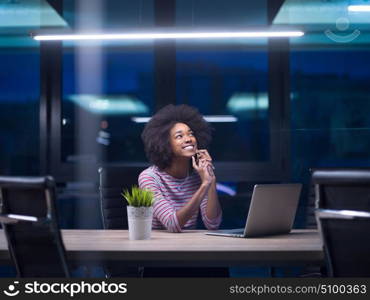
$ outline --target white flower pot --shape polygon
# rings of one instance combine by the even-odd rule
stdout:
[[[150,239],[152,226],[153,207],[139,207],[127,206],[128,225],[129,229],[129,240],[143,240]]]

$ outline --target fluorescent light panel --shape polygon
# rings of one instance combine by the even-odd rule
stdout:
[[[232,122],[237,122],[238,119],[236,117],[229,115],[207,115],[209,116],[204,116],[204,119],[209,122],[217,123]],[[132,117],[132,121],[138,123],[146,123],[152,118],[148,117]]]
[[[40,41],[63,40],[136,40],[159,39],[199,39],[208,38],[212,39],[223,38],[251,38],[296,37],[304,36],[304,32],[300,31],[257,31],[255,32],[191,32],[169,33],[138,33],[116,34],[70,34],[48,35],[35,35],[33,38]]]
[[[216,189],[219,191],[221,191],[231,196],[235,196],[236,195],[236,191],[232,188],[224,184],[218,183],[216,183]]]
[[[233,122],[237,122],[237,118],[233,116],[229,115],[207,115],[209,116],[204,116],[204,119],[209,122],[218,123]]]
[[[347,11],[356,12],[370,12],[370,5],[349,5],[347,9],[349,10]]]
[[[69,95],[66,99],[70,100],[80,106],[93,113],[100,114],[113,114],[117,115],[120,114],[124,115],[131,114],[145,114],[149,113],[149,108],[143,102],[136,98],[125,94],[121,95],[104,95],[82,94],[76,95]]]

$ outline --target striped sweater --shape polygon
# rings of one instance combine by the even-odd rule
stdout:
[[[195,171],[187,177],[183,179],[179,179],[172,176],[161,170],[155,166],[151,166],[143,171],[139,176],[139,187],[149,189],[154,193],[155,201],[153,207],[153,221],[152,225],[153,229],[166,229],[171,232],[181,232],[182,229],[195,229],[199,212],[198,210],[186,223],[181,229],[176,216],[176,211],[180,209],[189,201],[200,186],[201,182],[200,176]],[[206,194],[205,197],[201,200],[200,209],[202,220],[207,229],[212,230],[218,229],[222,218],[222,213],[214,219],[210,219],[206,216],[207,196]]]

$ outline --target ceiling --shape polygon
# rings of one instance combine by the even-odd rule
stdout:
[[[345,48],[351,47],[358,48],[368,48],[370,45],[370,12],[348,12],[348,5],[370,5],[370,0],[312,0],[286,0],[280,9],[274,20],[273,24],[277,26],[289,26],[302,29],[306,34],[302,37],[291,42],[293,47],[297,46],[312,48],[316,47]]]
[[[23,33],[27,30],[39,29],[44,27],[55,28],[67,27],[67,22],[60,16],[56,12],[45,0],[0,0],[0,30],[1,34],[14,35]]]
[[[0,47],[14,47],[35,46],[39,45],[31,39],[29,35],[31,31],[40,29],[41,28],[63,28],[68,26],[67,22],[44,0],[0,0]]]

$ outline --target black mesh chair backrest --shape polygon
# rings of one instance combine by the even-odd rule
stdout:
[[[69,272],[66,260],[65,251],[60,232],[58,226],[55,205],[56,190],[54,181],[52,177],[0,177],[0,218],[7,240],[11,258],[15,265],[18,277],[69,277]]]
[[[138,185],[138,177],[143,168],[124,166],[107,166],[99,168],[100,178],[100,202],[103,225],[104,229],[128,229],[127,212],[126,208],[128,204],[121,194],[123,189],[130,189],[134,185]]]
[[[346,209],[351,210],[370,211],[370,169],[317,169],[312,172],[312,182],[315,184],[316,208],[332,209],[341,210]]]
[[[343,210],[326,210],[320,209],[316,211],[317,221],[319,225],[321,236],[323,240],[328,272],[329,276],[338,277],[370,277],[370,241],[369,237],[370,227],[370,213],[357,211]]]

